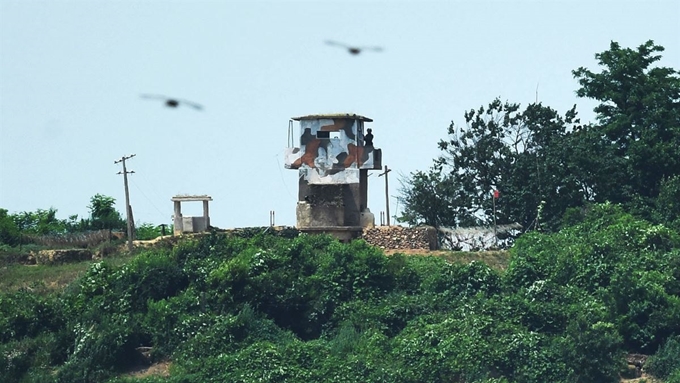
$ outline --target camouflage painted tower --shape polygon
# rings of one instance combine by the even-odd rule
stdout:
[[[354,114],[328,114],[326,115],[312,115],[293,118],[289,127],[289,146],[286,150],[285,168],[299,170],[299,193],[296,213],[297,217],[297,228],[302,231],[331,233],[342,239],[350,239],[360,234],[364,227],[374,226],[374,216],[367,207],[368,177],[368,170],[378,170],[382,169],[381,158],[381,150],[373,147],[372,136],[364,126],[366,122],[373,122],[369,118]],[[299,147],[293,147],[293,120],[299,121]]]

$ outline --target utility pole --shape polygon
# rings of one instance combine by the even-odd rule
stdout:
[[[126,156],[121,157],[121,159],[114,161],[114,165],[122,162],[123,166],[123,171],[116,174],[123,174],[124,178],[124,182],[126,205],[127,229],[127,235],[128,239],[127,243],[128,247],[128,251],[132,252],[133,246],[133,231],[132,212],[129,200],[129,192],[127,174],[130,173],[134,173],[134,171],[127,171],[126,164],[126,160],[131,158],[135,156],[135,154],[130,155],[126,157]]]
[[[386,209],[386,221],[388,228],[390,225],[390,221],[389,202],[389,198],[388,177],[388,173],[392,170],[388,168],[386,164],[384,167],[384,172],[378,175],[380,177],[384,175],[385,177],[385,187]]]

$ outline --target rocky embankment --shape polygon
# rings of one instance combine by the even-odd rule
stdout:
[[[436,229],[428,226],[410,228],[398,226],[379,226],[363,230],[362,238],[372,245],[385,249],[435,250],[438,246]]]

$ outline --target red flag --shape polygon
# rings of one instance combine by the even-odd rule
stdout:
[[[497,199],[500,197],[500,193],[499,190],[494,190],[493,194],[495,199]]]

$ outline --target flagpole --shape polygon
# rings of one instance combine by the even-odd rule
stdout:
[[[496,200],[499,196],[499,191],[495,189],[493,192],[492,201],[493,199],[493,213],[494,231],[495,247],[498,248],[497,226],[496,217],[496,206],[495,202]]]

